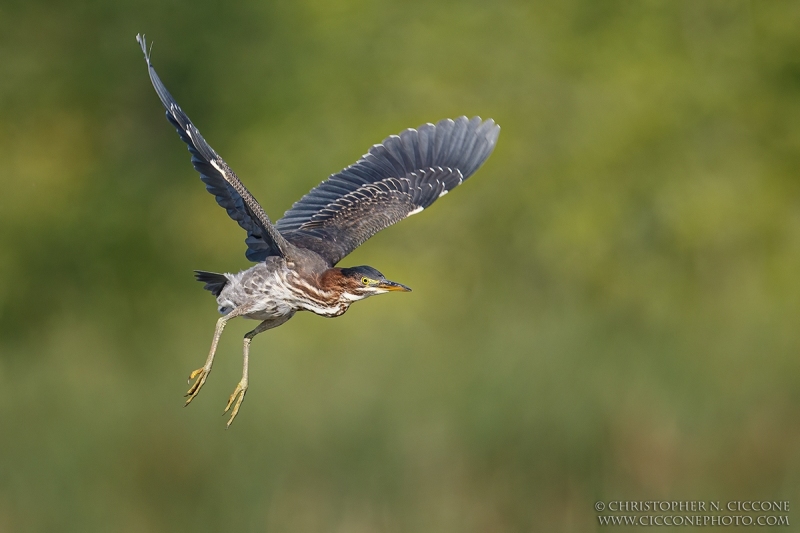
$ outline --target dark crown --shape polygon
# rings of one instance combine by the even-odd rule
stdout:
[[[355,266],[357,267],[342,268],[341,271],[344,276],[358,278],[365,276],[371,279],[378,280],[384,279],[383,274],[373,268],[369,266]]]

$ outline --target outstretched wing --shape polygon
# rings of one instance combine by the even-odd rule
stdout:
[[[328,178],[293,205],[275,225],[291,244],[312,249],[334,265],[377,232],[407,217],[420,212],[465,180],[480,167],[493,151],[501,128],[490,119],[483,121],[477,116],[470,120],[463,116],[455,120],[445,119],[436,124],[426,124],[416,129],[407,129],[399,135],[390,136],[380,144],[374,146],[355,164]]]
[[[145,56],[151,81],[166,110],[167,118],[177,130],[182,140],[187,144],[192,157],[191,161],[210,193],[214,195],[218,204],[227,210],[228,215],[247,231],[246,243],[248,247],[246,255],[249,260],[256,262],[265,260],[270,255],[286,255],[287,245],[286,241],[272,225],[264,210],[220,156],[210,147],[188,117],[181,109],[162,83],[151,63],[144,36],[137,35],[137,39]]]

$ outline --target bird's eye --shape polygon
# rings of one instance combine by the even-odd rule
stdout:
[[[369,285],[369,279],[365,277],[364,276],[361,280],[362,284],[365,285]]]

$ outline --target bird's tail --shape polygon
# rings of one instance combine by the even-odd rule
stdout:
[[[210,272],[197,270],[195,272],[195,276],[198,281],[205,283],[204,288],[209,291],[215,296],[219,296],[219,295],[229,280],[224,274]]]

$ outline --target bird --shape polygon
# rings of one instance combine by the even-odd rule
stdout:
[[[216,298],[219,314],[208,355],[203,366],[190,373],[185,405],[189,405],[202,388],[211,370],[220,337],[227,323],[237,317],[257,320],[260,324],[244,335],[242,378],[230,396],[223,413],[231,412],[225,428],[230,426],[238,414],[249,385],[249,350],[253,337],[288,322],[298,311],[308,311],[324,317],[340,317],[355,302],[377,294],[412,291],[405,285],[389,280],[378,270],[370,266],[336,267],[343,258],[379,231],[422,211],[474,174],[494,150],[501,128],[491,119],[458,117],[407,129],[374,145],[356,163],[329,177],[296,202],[274,225],[262,207],[227,164],[207,142],[167,90],[154,69],[144,35],[138,34],[136,38],[144,55],[151,83],[166,111],[166,116],[188,148],[193,166],[216,201],[246,232],[246,258],[257,264],[236,274],[195,271],[195,276]]]

